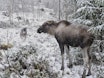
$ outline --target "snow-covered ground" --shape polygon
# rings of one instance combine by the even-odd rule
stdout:
[[[3,43],[7,43],[8,40],[13,46],[13,48],[9,49],[6,53],[8,54],[6,55],[13,56],[13,53],[17,53],[20,47],[25,46],[33,45],[36,49],[37,51],[35,52],[39,55],[37,57],[39,58],[36,60],[40,60],[39,59],[48,61],[51,68],[51,71],[54,72],[61,74],[58,76],[62,77],[61,76],[62,71],[60,70],[61,64],[61,58],[59,48],[57,43],[55,39],[53,39],[55,38],[47,34],[38,34],[36,31],[38,27],[34,27],[32,28],[28,28],[28,35],[26,39],[26,41],[21,40],[20,35],[19,37],[20,32],[19,34],[21,28],[16,29],[18,28],[4,29],[0,29],[1,32],[0,33],[1,42]],[[82,74],[83,66],[75,66],[71,69],[68,68],[66,64],[67,64],[67,59],[65,62],[65,76],[64,74],[63,78],[69,78],[67,77],[74,78],[80,78],[81,74]],[[28,57],[27,62],[27,63],[31,63],[32,59],[34,59],[34,58],[32,55]],[[3,60],[4,58],[5,60],[6,61],[4,52],[2,50],[3,54],[2,52],[3,56]],[[8,35],[7,37],[7,33],[8,31]],[[87,77],[90,78],[92,77]]]
[[[27,73],[28,71],[34,69],[33,67],[32,64],[40,61],[47,62],[49,66],[48,67],[49,72],[54,73],[58,76],[54,77],[54,78],[82,78],[81,77],[83,69],[83,66],[81,65],[74,66],[73,68],[69,69],[67,66],[68,61],[66,57],[65,60],[65,70],[64,75],[62,75],[62,71],[60,70],[61,66],[61,60],[60,51],[57,43],[54,37],[47,34],[38,34],[37,31],[38,27],[45,21],[49,19],[55,19],[55,18],[51,16],[46,14],[47,15],[42,16],[46,19],[41,18],[38,20],[29,24],[25,25],[19,24],[21,26],[14,28],[16,27],[10,28],[4,28],[6,29],[0,28],[0,44],[5,44],[9,43],[13,45],[14,46],[6,51],[2,50],[0,50],[0,78],[30,78],[34,78],[36,77],[28,76]],[[18,65],[19,66],[16,59],[22,59],[22,61],[26,61],[24,63],[26,64],[27,68],[25,69],[21,69],[21,71],[19,72],[17,72],[13,69],[10,69],[13,71],[10,73],[8,69],[8,66],[12,66],[10,68],[13,66],[17,66],[16,69],[19,71],[18,68],[19,68]],[[24,42],[20,37],[20,32],[23,27],[27,27],[27,32],[28,34],[26,39]],[[86,77],[89,78],[97,78],[95,73],[96,69],[95,70],[93,66],[92,71],[92,76]],[[76,51],[76,50],[72,48],[71,47],[71,52],[74,58],[72,59],[75,59],[74,53],[75,55]],[[5,20],[0,20],[1,21],[10,20],[5,17],[0,15],[0,19],[1,18]],[[14,18],[12,19],[16,20],[15,16],[17,16],[14,13]],[[29,16],[29,13],[27,17],[32,17],[31,13]],[[20,72],[24,72],[23,73],[23,75],[19,75]],[[46,78],[46,77],[42,77],[42,78]],[[48,78],[50,78],[51,77],[47,77]],[[32,70],[34,71],[36,70]],[[37,76],[36,78],[38,78]],[[13,61],[14,60],[16,61]],[[32,69],[31,67],[32,66]]]

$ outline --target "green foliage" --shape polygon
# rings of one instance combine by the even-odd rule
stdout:
[[[99,21],[101,21],[101,18],[102,10],[99,8],[89,6],[85,6],[80,8],[76,11],[76,12],[74,16],[74,19],[79,18],[85,20],[83,19],[89,20],[93,22],[93,26],[96,26],[103,23]]]
[[[104,7],[104,0],[94,0],[95,7],[96,6]]]
[[[97,35],[101,35],[101,32],[104,34],[104,33],[103,29],[104,31],[104,24],[102,25],[100,25],[95,27],[91,27],[89,30],[89,32],[90,32],[97,36]],[[103,31],[103,32],[102,32],[102,31]]]

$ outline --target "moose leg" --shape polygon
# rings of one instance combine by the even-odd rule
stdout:
[[[64,45],[63,44],[59,44],[60,49],[61,51],[62,63],[61,70],[64,71]]]
[[[71,55],[69,51],[70,47],[69,49],[69,45],[66,45],[66,51],[69,61],[68,67],[70,68],[74,67],[73,66],[71,58]]]
[[[87,76],[90,76],[91,74],[91,58],[89,61],[89,66]]]
[[[91,74],[91,63],[92,59],[90,53],[90,48],[89,46],[88,51],[89,63],[88,62],[89,66],[87,76],[90,76]]]
[[[85,51],[82,52],[83,56],[84,64],[84,70],[82,76],[82,78],[86,78],[86,71],[88,67],[89,58],[88,55],[88,51],[87,53],[88,48],[86,47],[82,49]]]

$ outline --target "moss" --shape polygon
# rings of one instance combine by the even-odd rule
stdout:
[[[9,49],[7,48],[12,48],[13,46],[14,45],[7,43],[9,44],[2,44],[0,45],[0,49],[7,50]]]

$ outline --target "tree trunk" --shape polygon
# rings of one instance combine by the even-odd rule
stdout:
[[[74,11],[75,13],[78,8],[77,5],[77,0],[74,0],[74,6],[75,4]]]
[[[103,48],[102,41],[103,43],[103,39],[102,35],[103,37],[103,32],[102,31],[104,30],[101,30],[100,35],[100,40],[101,40],[99,48],[100,48],[100,52],[103,52]]]
[[[59,0],[59,14],[58,18],[60,21],[61,17],[61,0]]]

